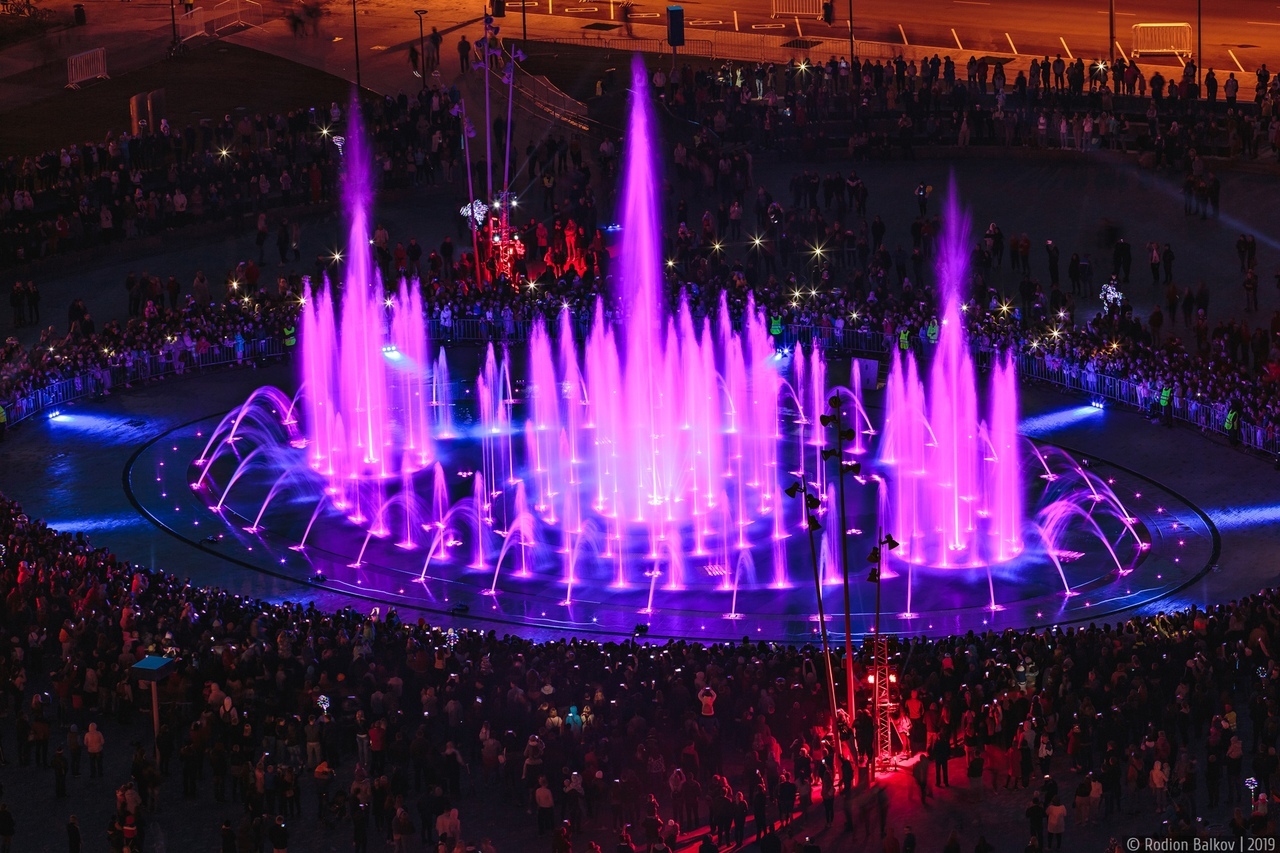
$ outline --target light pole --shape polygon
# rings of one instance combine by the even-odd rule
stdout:
[[[801,469],[800,479],[783,491],[791,498],[801,497],[814,576],[819,625],[825,666],[833,750],[832,772],[833,780],[839,780],[840,756],[839,733],[837,723],[837,705],[831,660],[829,640],[822,594],[822,582],[815,534],[822,529],[815,513],[821,503],[820,497],[808,492],[806,473]],[[801,456],[803,470],[803,450]]]
[[[821,416],[820,421],[823,426],[835,426],[837,443],[835,448],[823,451],[824,458],[836,458],[838,462],[837,474],[840,533],[840,561],[843,591],[845,645],[845,667],[847,712],[851,726],[855,716],[855,695],[853,669],[852,626],[847,542],[848,530],[845,496],[845,474],[857,475],[862,470],[859,462],[847,462],[844,457],[844,444],[855,439],[854,428],[847,428],[843,425],[841,399],[838,393],[829,398],[828,403],[834,414]],[[856,426],[856,411],[854,415]]]
[[[854,80],[858,78],[854,73],[854,63],[856,54],[856,50],[854,28],[854,11],[853,0],[848,0],[849,24],[849,38],[850,54],[849,58],[850,70],[850,79],[849,84],[851,94],[854,88]]]
[[[1115,0],[1109,0],[1109,31],[1108,52],[1110,67],[1114,67],[1115,61],[1115,45],[1116,41],[1115,24]]]
[[[357,0],[352,0],[353,24],[353,45],[355,56],[355,62],[356,82],[358,90],[362,88],[358,36]]]
[[[424,18],[428,11],[424,9],[417,9],[413,11],[418,18],[420,34],[419,41],[419,71],[422,82],[422,89],[426,89],[426,70],[425,65],[426,59],[424,47]]]
[[[1196,94],[1197,98],[1201,97],[1201,92],[1200,90],[1203,59],[1202,22],[1202,0],[1197,0],[1197,23],[1196,27],[1197,47],[1195,58],[1196,63],[1196,80],[1197,90]]]

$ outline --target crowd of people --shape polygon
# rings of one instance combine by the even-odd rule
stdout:
[[[1025,796],[1027,829],[985,839],[959,827],[944,850],[1011,851],[1061,847],[1085,828],[1148,812],[1151,833],[1203,838],[1208,821],[1225,822],[1233,838],[1275,837],[1270,801],[1280,793],[1280,665],[1269,650],[1280,627],[1280,600],[1274,590],[1221,604],[1109,624],[892,641],[889,659],[896,673],[895,751],[911,781],[867,786],[875,738],[864,706],[851,722],[842,713],[832,736],[820,649],[748,641],[711,644],[573,639],[539,642],[477,630],[449,630],[396,616],[261,601],[140,567],[75,533],[51,530],[12,500],[0,503],[1,625],[13,641],[2,661],[3,701],[29,797],[67,797],[116,852],[144,850],[164,800],[215,803],[223,852],[287,851],[291,837],[347,835],[358,852],[386,842],[396,850],[496,851],[495,834],[518,849],[643,851],[661,853],[690,845],[708,853],[757,841],[762,851],[806,851],[835,843],[841,829],[897,852],[911,829],[891,819],[895,801],[932,796],[965,778],[976,809],[986,800]],[[147,687],[129,677],[132,665],[148,654],[177,657],[177,671],[159,685],[160,726],[152,749]],[[51,832],[23,815],[0,813],[0,838]],[[865,684],[870,661],[864,648],[850,661],[856,684]],[[476,809],[510,816],[499,823],[476,823]],[[80,823],[67,827],[71,850],[79,851]],[[837,650],[837,682],[846,676]]]
[[[727,141],[759,145],[775,156],[795,156],[807,161],[824,160],[835,150],[855,159],[913,158],[916,145],[1004,145],[1084,151],[1118,149],[1143,152],[1146,165],[1176,168],[1193,152],[1251,159],[1280,154],[1280,119],[1276,113],[1280,84],[1263,63],[1252,73],[1201,71],[1193,59],[1176,72],[1118,58],[1114,70],[1104,62],[1034,56],[1027,64],[973,56],[966,61],[935,55],[927,59],[853,62],[833,56],[826,62],[742,63],[729,61],[705,71],[686,63],[679,71],[655,70],[653,88],[675,113],[703,124]]]

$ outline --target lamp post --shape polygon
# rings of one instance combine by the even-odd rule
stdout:
[[[355,62],[356,82],[358,90],[362,88],[358,36],[357,0],[352,0],[353,24],[353,46],[355,57]]]
[[[823,602],[821,572],[815,535],[822,527],[814,513],[820,505],[820,497],[808,492],[806,474],[803,470],[803,455],[802,451],[800,479],[784,491],[791,498],[801,497],[814,576],[816,600],[821,640],[825,665],[833,749],[832,775],[834,781],[839,779],[839,731],[837,725],[837,707],[828,633]]]
[[[1197,47],[1195,58],[1196,64],[1196,70],[1197,98],[1201,96],[1200,86],[1201,82],[1202,66],[1204,61],[1203,56],[1202,23],[1202,0],[1197,0],[1197,23],[1196,27]]]
[[[1115,24],[1115,0],[1109,0],[1109,30],[1108,53],[1110,63],[1109,67],[1114,67],[1115,61],[1115,45],[1116,41]]]
[[[850,54],[849,58],[850,70],[850,78],[849,83],[851,94],[854,87],[853,81],[857,79],[854,73],[854,68],[853,64],[855,60],[856,50],[854,28],[854,11],[853,0],[848,0],[849,26],[849,42]]]
[[[414,13],[417,17],[419,21],[419,71],[422,82],[422,89],[426,89],[426,75],[425,60],[426,60],[424,47],[425,43],[424,36],[424,17],[429,11],[425,9],[415,9]]]
[[[852,626],[847,542],[848,528],[845,495],[845,474],[859,474],[862,466],[857,462],[847,462],[844,457],[844,444],[855,439],[854,428],[846,428],[843,423],[843,413],[839,393],[829,397],[828,404],[834,414],[821,416],[820,421],[823,426],[835,426],[838,445],[829,451],[823,450],[824,458],[837,458],[838,510],[840,529],[840,551],[839,556],[842,576],[845,642],[845,665],[847,713],[851,724],[855,716],[855,696],[853,670]]]

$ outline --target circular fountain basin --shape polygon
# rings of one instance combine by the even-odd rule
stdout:
[[[246,465],[225,497],[219,492],[253,450],[251,436],[232,444],[198,489],[191,488],[206,472],[199,461],[221,417],[212,417],[182,426],[150,443],[135,456],[125,477],[134,501],[152,521],[194,546],[221,555],[233,566],[317,584],[327,590],[379,604],[449,614],[496,627],[517,626],[551,632],[630,635],[637,624],[647,624],[652,637],[742,638],[803,642],[817,634],[819,622],[812,556],[817,553],[823,584],[823,610],[830,632],[844,634],[845,597],[836,512],[823,507],[812,545],[797,508],[786,507],[785,536],[778,538],[767,516],[743,530],[707,530],[701,554],[694,552],[689,521],[669,527],[673,542],[655,556],[648,526],[618,525],[585,513],[573,553],[567,555],[558,526],[536,519],[528,543],[512,533],[502,505],[510,483],[481,514],[465,508],[460,496],[472,494],[482,442],[465,436],[437,443],[439,468],[454,506],[441,522],[388,510],[383,527],[349,519],[351,507],[336,507],[322,477],[307,475],[306,447],[285,444],[272,449],[276,463],[295,455],[298,473],[283,478],[271,466]],[[890,553],[880,587],[880,623],[882,632],[935,634],[1100,620],[1154,605],[1190,583],[1216,559],[1217,533],[1205,515],[1188,501],[1135,472],[1091,457],[1088,474],[1122,500],[1128,517],[1100,513],[1096,529],[1081,523],[1065,525],[1050,554],[1029,529],[1015,556],[983,567],[921,565]],[[876,585],[867,581],[878,520],[874,488],[849,479],[846,507],[849,618],[854,634],[872,632],[876,619]],[[1055,449],[1038,445],[1039,454],[1027,454],[1028,489],[1042,489],[1047,478],[1035,476],[1036,455],[1053,460]],[[682,553],[681,585],[671,587],[670,553]],[[434,465],[412,477],[436,477]],[[483,530],[481,547],[475,547],[476,524]],[[785,560],[786,572],[775,572],[777,559]]]

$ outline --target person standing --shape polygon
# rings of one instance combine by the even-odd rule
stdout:
[[[68,820],[66,831],[68,844],[68,853],[81,853],[82,847],[82,843],[81,832],[76,815],[71,815]]]
[[[11,853],[13,837],[16,831],[16,823],[12,814],[9,810],[7,804],[0,803],[0,853]]]
[[[1046,812],[1041,803],[1038,795],[1034,795],[1032,801],[1024,813],[1027,819],[1030,836],[1036,839],[1040,846],[1044,847],[1045,835],[1045,824]]]
[[[89,758],[90,778],[95,779],[103,776],[103,752],[105,745],[105,736],[99,731],[96,723],[90,723],[88,730],[84,736],[84,745]]]
[[[459,56],[460,68],[460,73],[465,76],[469,73],[470,67],[470,59],[471,45],[464,34],[462,35],[457,46],[457,51]]]
[[[1067,811],[1056,796],[1051,799],[1050,805],[1046,811],[1046,826],[1048,838],[1048,845],[1046,849],[1061,849],[1062,843],[1062,837],[1065,831],[1066,817]]]
[[[288,853],[289,835],[283,815],[278,815],[268,832],[268,837],[273,853]]]
[[[58,747],[49,763],[54,773],[55,783],[55,797],[60,799],[67,797],[67,787],[66,783],[69,766],[62,747]]]

